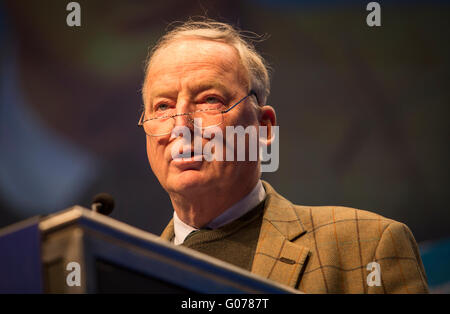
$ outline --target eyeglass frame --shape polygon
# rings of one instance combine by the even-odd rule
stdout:
[[[230,111],[239,104],[249,97],[253,95],[254,95],[258,103],[259,103],[257,94],[254,90],[250,90],[250,92],[244,97],[230,107],[224,110],[210,109],[204,109],[191,112],[181,113],[176,114],[167,116],[150,118],[145,120],[143,120],[145,113],[145,109],[142,113],[140,118],[138,122],[138,127],[143,127],[144,123],[148,121],[154,120],[167,119],[171,119],[175,118],[179,116],[189,116],[195,113],[215,110],[219,111],[222,115],[229,112]],[[169,134],[173,131],[169,131],[171,132],[155,135],[149,134],[145,132],[148,136],[156,137],[160,136],[164,136]],[[223,119],[222,118],[222,122],[219,124],[202,128],[203,129],[204,129],[221,125],[223,123]]]

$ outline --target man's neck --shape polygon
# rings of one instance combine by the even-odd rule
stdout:
[[[216,217],[205,226],[208,229],[217,229],[234,221],[245,215],[247,213],[254,208],[264,200],[266,196],[265,190],[261,181],[259,180],[251,192],[223,212],[217,217]],[[185,238],[192,232],[199,229],[199,228],[189,225],[180,219],[175,210],[174,215],[174,230],[175,234],[174,243],[177,245],[183,243]]]
[[[174,195],[170,195],[174,210],[181,221],[195,228],[201,228],[205,226],[210,222],[246,196],[253,190],[259,181],[259,177],[258,179],[247,184],[239,184],[239,189],[230,189],[231,193],[220,189],[216,191],[204,192],[197,197],[191,194],[187,196],[178,194]]]
[[[244,215],[248,212],[254,208],[264,200],[266,196],[265,190],[260,179],[250,193],[233,205],[227,209],[220,215],[212,220],[207,226],[208,228],[212,229],[216,229],[221,227],[235,220]]]

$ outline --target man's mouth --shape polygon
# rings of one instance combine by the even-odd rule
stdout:
[[[175,156],[174,155],[172,161],[171,159],[171,164],[178,168],[182,170],[198,170],[203,162],[204,158],[203,154],[196,154],[191,149],[191,152],[187,154],[179,154]]]

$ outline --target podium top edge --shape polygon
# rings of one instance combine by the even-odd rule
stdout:
[[[193,258],[208,263],[236,272],[245,277],[250,277],[257,281],[267,283],[289,293],[302,294],[300,291],[256,275],[238,267],[187,248],[174,245],[156,235],[141,229],[132,226],[112,218],[92,211],[81,206],[76,205],[67,209],[45,217],[39,222],[39,229],[44,233],[48,233],[66,226],[77,223],[86,219],[97,224],[102,225],[115,230],[123,234],[126,234],[134,238],[138,238],[155,243],[170,250],[177,251],[182,254],[187,254]]]
[[[17,222],[14,223],[10,225],[0,228],[0,237],[2,237],[9,234],[28,227],[34,225],[39,225],[41,217],[39,216],[34,216],[27,219]]]
[[[161,239],[160,237],[144,230],[137,228],[125,223],[104,215],[92,211],[79,205],[74,206],[46,217],[39,222],[39,229],[44,233],[48,233],[65,226],[83,221],[87,221],[94,222],[95,224],[104,226],[110,229],[116,230],[123,234],[127,234],[133,237],[147,240],[164,245],[169,245],[166,240]]]
[[[48,232],[58,227],[69,223],[74,222],[84,216],[86,216],[87,209],[77,205],[69,208],[65,210],[52,214],[41,219],[39,225],[39,229],[43,232]]]

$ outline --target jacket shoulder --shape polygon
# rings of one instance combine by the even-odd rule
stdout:
[[[392,223],[397,223],[396,221],[385,217],[377,213],[365,210],[341,206],[313,206],[293,205],[294,209],[304,225],[308,232],[312,232],[322,228],[322,232],[335,232],[339,229],[344,237],[349,231],[360,232],[365,234],[370,233],[375,233],[379,235]]]

